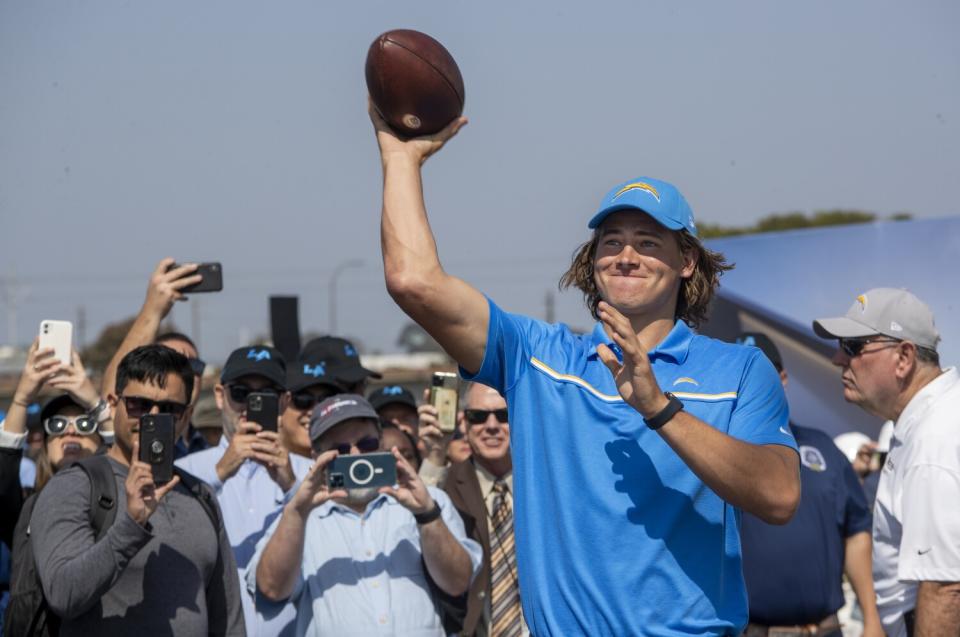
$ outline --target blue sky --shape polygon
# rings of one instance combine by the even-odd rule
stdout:
[[[346,260],[361,259],[365,265],[342,272],[338,296],[338,326],[369,349],[391,350],[405,319],[384,291],[379,252],[380,168],[365,105],[363,64],[368,44],[383,30],[412,27],[434,35],[454,54],[465,77],[467,128],[425,167],[426,200],[444,264],[510,310],[538,316],[577,244],[587,238],[586,221],[610,185],[642,174],[663,178],[681,187],[701,222],[746,225],[771,212],[855,207],[885,215],[906,210],[921,218],[958,214],[954,187],[960,161],[960,5],[954,2],[614,2],[467,3],[446,1],[402,2],[0,2],[0,275],[18,284],[15,341],[28,342],[42,318],[75,319],[78,306],[86,308],[88,342],[105,323],[134,314],[140,306],[149,273],[162,256],[224,262],[225,292],[197,298],[202,354],[216,363],[243,340],[267,331],[267,295],[299,294],[303,329],[326,330],[330,272]],[[590,322],[577,293],[557,296],[557,319],[582,327]],[[0,339],[8,342],[10,307],[0,296]],[[173,313],[179,327],[192,331],[191,311],[183,303]]]

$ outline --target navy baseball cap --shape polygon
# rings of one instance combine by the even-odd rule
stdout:
[[[612,213],[622,210],[638,210],[649,215],[660,224],[671,230],[685,230],[693,236],[698,235],[692,210],[680,191],[673,185],[663,181],[647,177],[639,177],[633,180],[622,183],[611,189],[604,197],[597,212],[587,226],[591,229],[595,229]]]
[[[407,389],[399,385],[393,385],[380,388],[369,394],[368,400],[376,411],[387,405],[392,404],[400,404],[408,406],[416,410],[417,404],[413,394]]]
[[[267,379],[279,388],[286,388],[286,363],[281,353],[272,347],[255,345],[236,349],[229,356],[223,368],[221,375],[221,383],[226,383],[245,376],[256,375]]]
[[[326,386],[334,388],[339,394],[343,389],[329,372],[327,361],[303,351],[289,368],[287,372],[287,388],[293,393],[309,387],[318,386]]]
[[[322,435],[335,426],[347,420],[354,419],[368,419],[374,421],[379,431],[380,425],[379,417],[369,402],[359,395],[353,394],[340,394],[326,399],[317,405],[310,418],[309,431],[311,443],[315,445]]]
[[[326,362],[326,373],[339,383],[353,384],[370,377],[380,379],[382,375],[374,371],[364,368],[360,363],[358,351],[350,341],[342,338],[331,336],[324,336],[312,340],[303,347],[299,357]]]

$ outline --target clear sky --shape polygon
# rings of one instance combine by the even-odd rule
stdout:
[[[585,224],[604,192],[615,183],[644,174],[679,184],[701,222],[744,226],[769,213],[855,207],[885,215],[905,210],[921,218],[958,214],[956,184],[960,168],[960,6],[954,1],[816,0],[801,2],[468,2],[447,0],[352,2],[68,2],[0,0],[0,273],[3,277],[0,342],[28,343],[42,318],[76,320],[78,306],[86,309],[88,343],[104,324],[136,313],[150,272],[162,256],[223,262],[225,292],[195,298],[202,355],[216,363],[243,340],[268,331],[267,295],[299,294],[303,329],[326,331],[330,272],[349,259],[364,261],[339,277],[338,326],[369,350],[392,350],[405,318],[385,293],[379,254],[380,169],[366,108],[363,61],[374,36],[393,27],[423,30],[446,44],[465,77],[467,128],[424,168],[427,202],[444,265],[511,310],[543,317],[544,301],[587,233]],[[577,293],[558,295],[555,318],[580,327],[590,323]],[[173,314],[179,328],[192,332],[191,311],[182,303]],[[16,325],[11,327],[10,294],[16,292]]]

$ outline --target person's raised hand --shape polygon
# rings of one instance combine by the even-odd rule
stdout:
[[[291,499],[290,504],[304,519],[310,511],[331,499],[338,498],[345,498],[349,495],[345,489],[329,490],[327,483],[326,468],[338,455],[338,451],[330,450],[319,455],[315,460],[313,465],[304,477],[297,491]]]
[[[237,424],[228,446],[216,467],[217,476],[221,483],[225,482],[236,474],[243,462],[250,458],[261,461],[265,466],[275,460],[275,456],[269,450],[265,451],[266,446],[258,434],[263,428],[256,423],[240,419]]]
[[[160,261],[151,275],[144,305],[144,311],[162,319],[171,311],[174,302],[187,299],[180,289],[201,282],[203,276],[195,274],[198,265],[193,263],[180,265],[174,268],[175,259],[167,257]]]
[[[256,440],[250,445],[255,454],[251,458],[266,468],[270,476],[285,493],[295,484],[296,479],[291,464],[288,450],[281,445],[279,432],[263,430],[256,433]]]
[[[468,123],[467,118],[462,116],[458,117],[449,123],[445,128],[434,134],[411,138],[404,138],[392,129],[380,115],[368,96],[368,112],[375,130],[382,160],[386,161],[391,154],[402,154],[414,160],[421,165],[432,155],[438,151]]]
[[[39,348],[39,338],[35,338],[28,352],[26,361],[13,397],[13,402],[25,407],[36,400],[43,386],[61,372],[62,364],[54,355],[54,348]]]
[[[50,387],[67,392],[82,406],[89,411],[98,405],[100,401],[100,395],[89,378],[77,351],[73,349],[71,366],[61,366],[58,373],[47,383]]]
[[[386,486],[378,489],[378,493],[389,495],[393,497],[403,506],[415,515],[432,511],[435,502],[417,472],[402,455],[395,445],[390,451],[396,460],[398,486]]]
[[[638,337],[627,318],[612,306],[602,300],[598,307],[598,313],[601,321],[614,342],[621,349],[623,361],[619,361],[613,351],[604,343],[597,347],[597,352],[601,360],[611,372],[620,396],[645,418],[650,418],[660,412],[669,402],[656,380],[649,362],[647,349]]]
[[[418,436],[423,445],[424,457],[436,466],[446,466],[446,450],[445,437],[438,424],[439,413],[436,407],[429,403],[430,389],[424,389],[423,403],[417,407],[418,417]]]
[[[178,484],[180,480],[179,476],[174,476],[172,480],[159,487],[154,482],[150,465],[139,460],[139,437],[135,437],[133,444],[133,449],[128,473],[125,483],[125,489],[127,501],[127,513],[141,526],[145,526],[164,496]]]

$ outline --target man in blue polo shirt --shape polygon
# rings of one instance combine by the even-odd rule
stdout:
[[[443,271],[426,217],[421,185],[420,166],[467,122],[460,117],[434,137],[399,139],[371,107],[384,171],[382,242],[386,284],[394,300],[459,362],[463,375],[496,388],[508,402],[514,477],[514,528],[523,614],[533,635],[736,635],[747,622],[747,600],[741,571],[738,508],[771,522],[786,523],[799,501],[799,464],[782,387],[774,368],[759,351],[706,338],[690,330],[703,319],[720,275],[729,266],[698,242],[692,212],[676,187],[644,177],[613,188],[589,224],[594,234],[580,250],[561,283],[581,289],[598,326],[583,337],[564,327],[505,312],[469,285]]]
[[[871,537],[872,516],[859,480],[847,458],[824,431],[790,424],[798,445],[802,467],[800,473],[803,497],[794,518],[785,526],[772,526],[747,513],[743,515],[741,529],[744,574],[749,598],[750,621],[745,637],[765,637],[775,628],[783,632],[800,633],[804,628],[821,637],[842,637],[837,612],[845,603],[841,577],[846,573],[860,602],[864,618],[862,634],[866,637],[883,637],[872,578]],[[741,334],[737,343],[759,348],[779,372],[782,384],[786,386],[788,376],[779,351],[768,335],[753,332]]]

